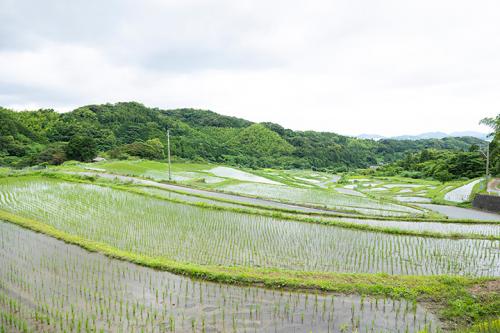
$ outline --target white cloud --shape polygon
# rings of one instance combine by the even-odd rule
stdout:
[[[419,1],[193,1],[76,1],[50,0],[42,2],[3,0],[0,6],[0,71],[0,105],[19,108],[48,107],[65,110],[85,104],[134,100],[162,108],[185,107],[209,108],[217,112],[257,121],[272,121],[294,129],[311,129],[353,134],[365,132],[392,135],[430,131],[487,130],[477,124],[480,118],[500,113],[500,24],[498,18],[500,2],[484,0],[473,2],[463,0]]]

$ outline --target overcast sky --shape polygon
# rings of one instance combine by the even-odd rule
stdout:
[[[468,0],[342,0],[309,1],[241,0],[198,1],[122,0],[0,0],[0,105],[17,109],[52,108],[64,112],[80,105],[133,100],[161,108],[195,107],[256,121],[272,121],[293,129],[330,131],[345,134],[376,133],[386,135],[413,134],[430,131],[489,130],[478,125],[479,119],[500,113],[500,0]]]

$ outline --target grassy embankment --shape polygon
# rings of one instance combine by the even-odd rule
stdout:
[[[252,285],[258,285],[274,288],[282,288],[304,290],[317,290],[344,293],[354,293],[384,297],[404,298],[426,303],[437,310],[441,318],[450,325],[454,323],[461,325],[479,322],[500,315],[500,299],[498,287],[499,281],[493,278],[472,278],[452,276],[393,276],[385,274],[350,274],[328,273],[300,272],[277,269],[267,269],[244,267],[207,266],[181,263],[163,258],[156,258],[117,249],[105,244],[84,239],[80,237],[63,232],[40,222],[0,210],[0,219],[11,222],[34,231],[43,233],[72,244],[78,245],[90,251],[102,253],[110,257],[128,261],[137,264],[174,273],[212,281],[235,284]]]

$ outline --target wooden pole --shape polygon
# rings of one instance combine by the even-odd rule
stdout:
[[[168,162],[168,178],[170,182],[172,180],[171,175],[171,161],[170,144],[170,132],[171,131],[167,130],[167,144]]]
[[[489,165],[490,155],[489,148],[489,144],[488,142],[486,152],[487,156],[485,157],[487,157],[486,168],[486,177],[488,181],[489,173]]]

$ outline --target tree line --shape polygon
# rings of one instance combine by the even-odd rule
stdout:
[[[445,151],[449,154],[469,151],[471,146],[483,144],[482,140],[470,137],[417,140],[393,140],[389,139],[377,141],[349,137],[327,132],[305,131],[294,131],[273,123],[254,123],[243,119],[221,115],[207,110],[185,109],[165,110],[150,108],[135,102],[84,106],[67,113],[59,113],[50,109],[16,112],[0,107],[0,166],[23,167],[38,164],[60,164],[67,160],[90,161],[99,153],[112,158],[124,159],[136,156],[149,159],[161,159],[165,158],[166,130],[170,129],[172,153],[177,158],[195,161],[208,161],[250,167],[299,168],[311,168],[319,170],[341,171],[391,163],[409,158],[410,154],[416,154],[425,148],[431,153]]]

